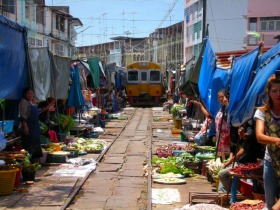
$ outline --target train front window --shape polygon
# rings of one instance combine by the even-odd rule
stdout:
[[[141,72],[141,81],[147,81],[147,72]]]
[[[158,71],[150,71],[150,81],[160,81],[160,72]]]
[[[129,71],[128,74],[128,80],[131,81],[138,81],[138,72],[136,71]]]

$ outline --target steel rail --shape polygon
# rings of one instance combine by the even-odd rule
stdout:
[[[148,178],[147,182],[148,186],[148,190],[147,205],[147,210],[151,210],[152,208],[152,171],[152,166],[151,162],[152,158],[152,147],[153,133],[152,120],[153,118],[151,114],[150,121],[150,134],[148,150],[148,168],[147,166],[148,172]]]
[[[64,203],[60,208],[60,210],[66,210],[66,209],[74,199],[75,197],[78,193],[90,175],[96,171],[96,169],[94,169],[94,170],[90,172],[82,179],[80,184],[77,186]],[[123,128],[121,130],[114,139],[102,152],[98,157],[96,160],[97,163],[99,163],[110,148],[115,142],[119,137],[123,131],[126,127],[128,123],[134,115],[136,111],[136,108],[133,113],[127,121]]]

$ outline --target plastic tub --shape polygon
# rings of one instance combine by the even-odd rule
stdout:
[[[173,156],[177,156],[176,157],[181,155],[183,153],[187,151],[181,150],[173,150]]]
[[[245,180],[241,179],[240,182],[240,192],[244,195],[249,196],[247,197],[252,197],[253,195],[252,193],[253,187],[252,183],[249,183]]]

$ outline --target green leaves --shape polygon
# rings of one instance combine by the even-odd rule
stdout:
[[[260,39],[258,40],[263,40],[263,38],[261,34],[255,31],[249,31],[248,30],[247,35],[252,35],[250,36]]]
[[[28,156],[23,160],[22,165],[22,171],[27,172],[34,172],[38,171],[41,167],[41,166],[38,162],[34,163],[31,163],[29,158]]]

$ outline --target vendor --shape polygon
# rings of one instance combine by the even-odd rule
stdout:
[[[200,102],[193,100],[191,100],[192,103],[201,110],[205,117],[205,121],[204,121],[200,131],[198,132],[194,138],[194,140],[198,145],[213,146],[214,146],[213,139],[213,138],[215,135],[215,122],[213,117]]]
[[[220,181],[218,191],[221,192],[229,192],[230,190],[230,177],[229,170],[235,165],[251,163],[253,163],[257,162],[257,158],[262,158],[261,145],[257,142],[255,132],[255,125],[253,120],[252,120],[242,125],[244,126],[239,127],[238,132],[240,139],[243,143],[242,146],[236,154],[231,157],[228,161],[223,164],[223,169],[218,173],[219,181]],[[239,179],[235,176],[232,182],[231,193],[231,198],[230,203],[232,203],[236,202],[236,188],[238,180]]]
[[[19,107],[19,121],[20,123],[19,128],[21,136],[22,142],[22,148],[29,152],[28,153],[32,155],[32,161],[38,161],[38,158],[42,157],[41,140],[41,135],[39,121],[39,117],[40,111],[43,112],[49,110],[50,105],[48,105],[44,107],[39,111],[34,99],[34,91],[30,88],[26,88],[23,92],[23,97],[20,102]]]

